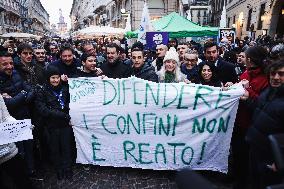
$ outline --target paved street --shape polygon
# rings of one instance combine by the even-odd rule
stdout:
[[[74,169],[74,176],[72,181],[66,180],[58,181],[55,174],[49,168],[45,171],[44,178],[44,182],[36,181],[35,183],[39,188],[50,189],[62,188],[75,189],[112,189],[154,189],[173,189],[177,188],[175,181],[175,171],[160,171],[146,170],[126,168],[104,167],[96,166],[92,166],[84,167],[81,165],[77,164]],[[224,179],[220,178],[219,174],[206,173],[206,178],[210,180],[217,188],[224,189],[230,189],[231,184],[225,184]]]

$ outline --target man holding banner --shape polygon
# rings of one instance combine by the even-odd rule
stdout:
[[[158,82],[158,77],[153,66],[146,63],[145,64],[145,59],[143,49],[141,49],[137,47],[138,48],[133,48],[131,54],[131,59],[133,63],[132,69],[133,69],[132,75],[136,76],[135,77],[150,81],[157,82]]]

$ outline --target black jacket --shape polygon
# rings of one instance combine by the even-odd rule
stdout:
[[[152,65],[148,65],[146,62],[142,67],[143,68],[138,69],[134,69],[133,67],[132,74],[132,75],[138,78],[139,78],[150,81],[157,82],[158,82],[158,77],[155,71],[155,69]]]
[[[220,57],[217,61],[217,65],[216,70],[218,78],[220,79],[223,84],[227,84],[225,83],[230,82],[236,83],[238,81],[238,77],[235,70],[235,65],[231,63],[225,61],[221,58]]]
[[[41,115],[41,123],[49,128],[60,127],[65,127],[69,126],[70,117],[69,114],[69,108],[70,98],[68,86],[64,85],[62,85],[62,96],[64,103],[64,109],[62,109],[57,97],[56,96],[53,92],[52,88],[48,85],[44,85],[42,90],[38,92],[35,103],[38,111],[39,115]]]
[[[13,71],[12,76],[9,76],[4,73],[0,72],[0,92],[1,94],[6,93],[12,97],[13,98],[4,98],[5,103],[10,114],[16,119],[30,119],[30,113],[29,106],[34,97],[34,93],[31,89],[31,86],[29,85],[25,82],[23,82],[23,80],[20,76],[16,71]]]
[[[77,68],[81,66],[80,60],[74,58],[72,63],[71,65],[67,65],[64,63],[63,63],[61,59],[60,59],[49,64],[48,66],[54,66],[58,68],[60,72],[61,76],[63,74],[68,76],[69,77],[73,77],[77,72]]]
[[[272,158],[272,153],[270,150],[270,143],[268,137],[269,135],[274,134],[284,133],[284,84],[282,86],[276,89],[269,87],[261,93],[255,104],[255,108],[253,116],[252,125],[249,129],[247,135],[247,141],[251,144],[251,148],[258,149],[258,150],[263,158],[267,157],[268,159]]]
[[[131,68],[130,66],[125,64],[119,60],[117,60],[113,63],[104,62],[101,67],[103,74],[110,78],[127,78],[131,76]]]
[[[37,86],[35,85],[39,84],[38,76],[36,74],[35,67],[35,63],[36,62],[32,61],[29,66],[26,66],[18,60],[14,63],[14,67],[17,72],[23,80],[33,86]]]

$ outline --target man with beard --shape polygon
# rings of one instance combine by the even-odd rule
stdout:
[[[32,46],[26,43],[22,43],[18,46],[18,50],[17,51],[19,59],[17,59],[14,63],[15,70],[16,70],[24,81],[28,83],[33,87],[34,87],[38,84],[38,80],[37,76],[35,72],[35,65],[33,61],[33,51]]]
[[[38,84],[43,85],[43,84],[45,81],[44,71],[46,66],[48,65],[48,62],[46,62],[46,53],[45,49],[41,46],[36,46],[38,47],[34,48],[35,67],[35,73],[38,79]]]
[[[104,75],[105,75],[110,78],[126,78],[131,76],[131,68],[130,66],[123,63],[120,59],[120,49],[118,45],[113,43],[114,44],[109,44],[107,47],[107,60],[106,62],[102,64],[101,69]]]
[[[56,61],[51,63],[50,66],[54,66],[58,68],[61,74],[61,78],[63,82],[67,82],[67,81],[69,77],[73,77],[77,72],[77,68],[81,66],[81,64],[79,60],[75,58],[74,57],[74,53],[73,48],[68,44],[64,44],[60,50],[60,59]]]
[[[161,68],[163,64],[163,60],[165,56],[167,51],[168,51],[168,47],[166,45],[162,44],[158,45],[157,44],[156,50],[157,58],[152,62],[152,66],[154,67],[156,72],[160,71]]]
[[[133,63],[132,68],[133,69],[132,74],[138,78],[139,78],[150,81],[157,82],[158,82],[158,77],[156,73],[155,72],[155,68],[152,66],[146,63],[145,62],[143,49],[136,48],[132,49],[131,58],[131,59]]]
[[[204,48],[205,58],[208,62],[216,67],[217,75],[223,84],[227,85],[225,84],[228,82],[236,83],[238,80],[237,74],[236,73],[234,64],[225,61],[219,56],[219,52],[217,44],[213,42],[207,42],[204,44]]]

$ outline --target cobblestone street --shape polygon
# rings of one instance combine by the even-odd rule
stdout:
[[[173,189],[177,188],[175,181],[175,177],[176,171],[160,171],[146,170],[127,168],[104,167],[96,166],[84,166],[77,164],[74,168],[74,173],[73,180],[66,180],[58,181],[55,174],[49,168],[45,171],[44,176],[44,181],[35,181],[35,183],[38,188],[47,189],[65,188],[72,189]],[[231,189],[231,184],[225,182],[220,178],[220,174],[213,174],[211,172],[206,174],[205,178],[211,181],[216,188],[225,189]]]

